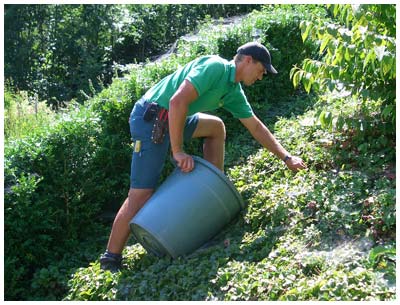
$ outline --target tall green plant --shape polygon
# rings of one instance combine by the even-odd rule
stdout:
[[[395,5],[377,5],[332,5],[328,6],[334,18],[335,22],[328,22],[319,20],[309,21],[303,21],[300,26],[303,40],[311,40],[319,43],[319,58],[315,59],[309,58],[304,61],[301,67],[296,67],[291,70],[291,77],[295,86],[302,84],[308,93],[313,89],[318,91],[341,92],[347,92],[361,101],[361,115],[368,115],[368,104],[370,100],[381,101],[381,107],[378,119],[386,127],[382,127],[382,131],[394,136],[395,132],[396,70],[396,44],[395,37],[396,27],[395,16],[396,12]],[[322,125],[332,126],[332,122],[337,122],[336,127],[342,129],[346,122],[343,116],[332,117],[328,112],[320,115]],[[369,122],[357,116],[359,123],[357,129],[361,132]]]
[[[26,136],[32,136],[33,133],[40,133],[42,129],[46,129],[51,122],[56,119],[56,114],[43,102],[38,101],[37,95],[33,97],[29,97],[26,91],[16,92],[17,93],[12,92],[7,88],[5,88],[4,95],[4,136],[6,141],[11,138],[22,138]]]

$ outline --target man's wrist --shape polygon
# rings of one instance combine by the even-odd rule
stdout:
[[[172,154],[174,155],[179,153],[183,153],[183,150],[181,149],[172,149]]]
[[[285,163],[292,158],[292,156],[288,154],[284,157],[283,162]]]

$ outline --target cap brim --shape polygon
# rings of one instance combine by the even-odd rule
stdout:
[[[273,64],[266,64],[264,65],[267,71],[272,74],[278,74],[277,70],[271,65]]]

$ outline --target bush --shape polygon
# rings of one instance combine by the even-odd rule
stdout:
[[[4,93],[4,136],[6,140],[10,138],[21,138],[27,136],[31,136],[33,132],[39,132],[44,128],[46,128],[55,117],[54,112],[47,106],[45,102],[41,102],[37,100],[37,96],[29,97],[27,91],[13,92],[6,86]]]
[[[46,133],[28,138],[9,142],[5,150],[5,255],[6,259],[5,270],[18,270],[18,272],[6,272],[5,285],[7,299],[16,299],[28,297],[30,279],[37,268],[43,267],[60,258],[66,250],[71,248],[81,240],[86,238],[86,234],[92,225],[93,219],[98,213],[102,207],[101,194],[108,192],[98,184],[97,175],[103,168],[94,168],[93,161],[98,149],[98,145],[96,139],[98,135],[97,119],[88,114],[80,113],[76,115],[72,113],[52,128],[48,129]]]

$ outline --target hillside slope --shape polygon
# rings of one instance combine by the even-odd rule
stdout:
[[[238,218],[214,239],[212,246],[176,260],[153,257],[132,240],[123,254],[126,258],[125,269],[115,274],[100,270],[98,262],[93,262],[89,267],[80,269],[70,281],[70,290],[66,300],[391,300],[395,298],[395,237],[394,214],[395,182],[390,172],[392,164],[388,163],[385,172],[380,167],[363,168],[337,157],[340,141],[332,141],[334,135],[311,123],[316,115],[312,109],[302,115],[279,119],[274,125],[276,135],[292,153],[302,155],[308,161],[309,169],[296,174],[291,173],[281,162],[259,147],[245,134],[227,140],[227,156],[238,153],[238,147],[242,148],[243,155],[235,158],[243,160],[241,164],[231,167],[227,172],[248,205]],[[304,107],[305,100],[299,99],[291,102],[293,107]],[[247,159],[246,151],[255,150]],[[371,219],[380,220],[380,224],[372,223]],[[372,154],[371,159],[379,156]]]

